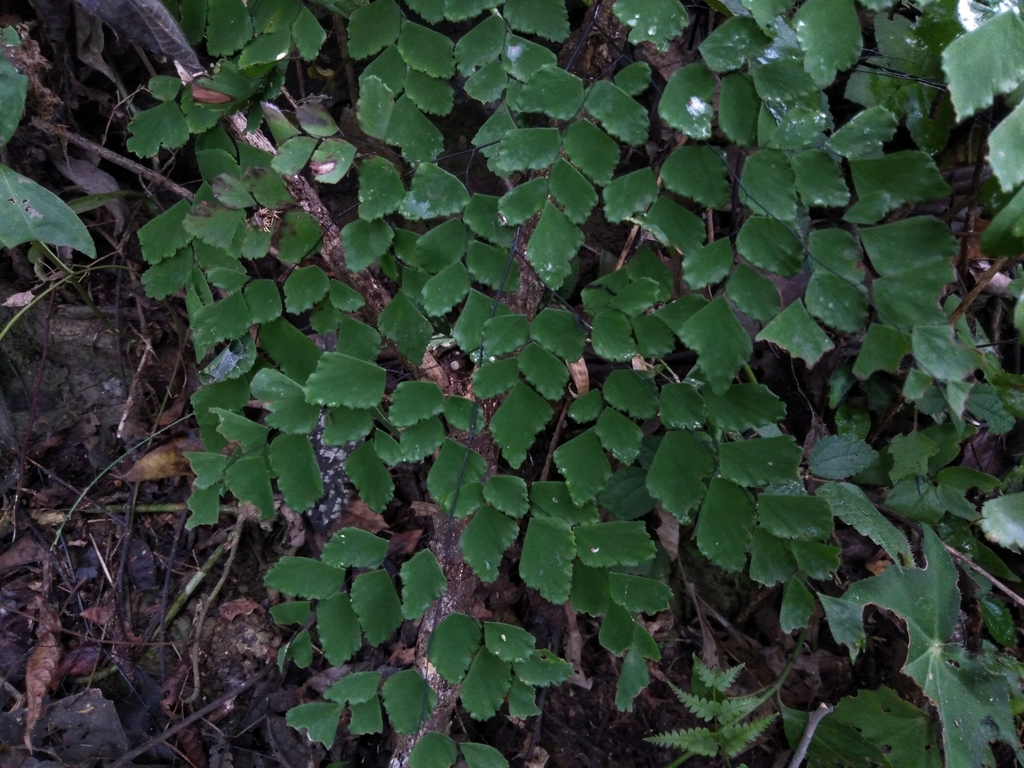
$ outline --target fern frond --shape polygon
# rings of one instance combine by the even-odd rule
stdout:
[[[717,706],[717,719],[721,726],[729,726],[745,718],[764,702],[764,696],[743,696],[734,698],[727,698]]]
[[[706,728],[695,728],[693,729],[682,729],[645,738],[645,740],[656,745],[671,748],[684,750],[696,755],[712,757],[718,754],[719,744],[714,733]]]
[[[724,694],[735,682],[739,674],[745,667],[743,663],[723,670],[709,668],[694,654],[694,671],[698,679],[707,687]]]
[[[718,730],[716,735],[724,753],[730,757],[736,756],[759,737],[775,719],[777,714],[774,713],[745,724],[738,723],[726,726]]]
[[[677,695],[688,710],[696,716],[707,722],[718,720],[721,712],[721,705],[718,703],[685,691],[678,691]]]

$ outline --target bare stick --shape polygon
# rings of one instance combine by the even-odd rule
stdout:
[[[814,712],[810,713],[807,725],[801,740],[787,768],[799,768],[805,757],[816,730],[821,721],[834,710],[832,706],[822,702]]]
[[[193,193],[157,172],[138,163],[86,138],[65,130],[58,134],[63,141],[94,152],[109,161],[148,179],[154,183],[164,187],[190,202],[194,199]]]
[[[1002,257],[995,260],[987,271],[980,276],[971,290],[957,307],[951,315],[949,321],[950,324],[955,324],[982,291],[1009,260],[1008,257]]]
[[[1005,594],[1015,603],[1020,607],[1024,608],[1024,598],[1014,592],[987,571],[973,562],[966,556],[947,544],[943,543],[946,550],[959,562],[973,570],[980,575],[991,582],[994,587]]]

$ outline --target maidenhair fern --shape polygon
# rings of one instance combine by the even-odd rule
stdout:
[[[1024,24],[1012,3],[972,4],[962,23],[947,3],[834,0],[713,1],[713,29],[674,71],[655,53],[686,46],[689,14],[679,0],[597,0],[576,30],[564,0],[259,0],[192,0],[178,4],[180,27],[217,62],[187,83],[157,76],[148,85],[154,101],[131,120],[128,149],[145,158],[193,142],[202,181],[192,201],[175,204],[140,230],[148,295],[183,298],[205,384],[191,399],[205,450],[188,455],[196,474],[189,527],[215,524],[227,493],[272,517],[280,500],[298,512],[312,508],[324,491],[314,443],[346,447],[345,470],[361,500],[376,513],[395,508],[395,472],[415,466],[432,504],[465,524],[455,545],[480,581],[493,583],[508,552],[518,552],[517,576],[544,598],[595,617],[601,645],[623,660],[615,704],[628,711],[661,651],[639,616],[667,609],[672,592],[650,567],[657,550],[643,518],[657,508],[692,530],[698,549],[714,565],[781,588],[780,622],[786,632],[807,626],[818,602],[854,655],[864,642],[860,611],[868,602],[889,607],[932,644],[903,668],[935,700],[951,765],[980,765],[988,738],[1016,742],[1003,681],[950,640],[954,627],[902,593],[940,595],[947,620],[961,597],[934,528],[953,546],[985,553],[998,577],[1010,572],[974,535],[1011,548],[1022,545],[1020,487],[954,464],[963,443],[981,429],[1004,434],[1024,412],[1021,376],[1004,371],[990,338],[957,307],[951,261],[961,248],[948,223],[919,205],[950,198],[942,154],[954,127],[1024,83]],[[332,535],[320,559],[282,557],[265,581],[290,601],[274,607],[275,619],[300,627],[280,658],[311,664],[313,613],[320,651],[335,667],[429,612],[447,587],[443,563],[423,552],[389,572],[383,538],[346,528]],[[438,623],[429,659],[472,717],[534,714],[536,689],[566,681],[572,668],[520,629],[454,612]],[[330,745],[343,712],[353,733],[381,732],[384,712],[398,733],[416,734],[434,710],[437,694],[416,669],[354,675],[289,713],[289,722]],[[979,244],[990,258],[1024,252],[1020,98],[1010,97],[993,114],[988,159],[994,177],[979,193],[992,219]],[[737,755],[771,720],[746,721],[762,700],[724,696],[736,672],[712,672],[698,664],[693,694],[676,691],[686,707],[715,726],[656,737],[689,753]],[[834,431],[808,450],[785,428],[787,408],[750,367],[756,345],[823,372]],[[328,18],[347,41],[354,117],[284,91],[292,59],[316,60]],[[833,537],[837,517],[888,552],[892,570],[831,597],[840,554]],[[593,216],[634,231],[619,260],[580,260]],[[571,66],[598,21],[630,42],[604,71]],[[416,743],[413,765],[451,765],[459,754],[450,738],[432,733]],[[334,223],[316,194],[345,179],[358,186],[358,201]],[[878,507],[923,526],[928,564],[917,567],[906,535]],[[473,372],[441,373],[432,352],[450,340]],[[460,752],[470,766],[506,764],[488,746],[463,744]],[[285,280],[255,279],[254,260],[276,258]],[[653,120],[672,149],[654,162]],[[71,226],[52,240],[91,251]],[[337,347],[325,352],[308,332],[337,337]],[[946,672],[940,694],[928,657]],[[986,734],[965,744],[958,733]]]

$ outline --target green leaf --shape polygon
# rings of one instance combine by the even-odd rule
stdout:
[[[607,132],[632,146],[640,146],[646,142],[649,131],[649,120],[646,110],[623,90],[607,80],[598,80],[588,91],[584,104],[586,111],[599,121]],[[595,183],[603,183],[589,173],[586,168],[580,166],[581,170],[591,176]],[[574,160],[570,153],[570,160]]]
[[[348,173],[356,151],[354,146],[341,139],[325,139],[314,152],[310,161],[310,169],[314,176],[315,181],[327,184],[334,184],[338,182]]]
[[[381,313],[378,319],[378,330],[388,339],[395,342],[402,353],[411,360],[421,360],[434,331],[429,323],[415,306],[404,291],[399,291]]]
[[[367,640],[373,646],[380,645],[400,626],[403,620],[402,608],[394,586],[388,573],[383,570],[374,570],[358,575],[353,582],[350,593],[353,608],[358,617]]]
[[[570,596],[572,563],[576,553],[575,539],[567,522],[557,518],[530,517],[519,565],[520,575],[527,586],[537,590],[543,598],[554,604],[564,603]],[[531,682],[519,672],[517,666],[517,674],[527,682]]]
[[[439,732],[434,731],[424,733],[408,756],[408,763],[411,768],[450,768],[458,758],[458,752],[454,742],[447,736]]]
[[[698,505],[705,495],[705,488],[702,479],[714,471],[714,458],[709,447],[690,431],[668,431],[661,441],[647,475],[646,486],[651,495],[681,522],[689,523],[688,510]]]
[[[612,406],[628,414],[631,418],[642,419],[651,419],[657,414],[659,406],[656,386],[651,376],[637,371],[620,369],[610,373],[603,388],[604,399]]]
[[[95,246],[83,223],[60,198],[29,179],[0,164],[0,243],[9,248],[35,240],[55,245],[66,245],[78,250],[92,258],[96,257]]]
[[[929,459],[939,453],[939,447],[929,436],[922,432],[914,432],[906,435],[897,435],[893,437],[890,446],[890,453],[893,459],[893,467],[890,471],[890,478],[894,483],[902,479],[929,475],[928,470]]]
[[[175,204],[140,228],[138,234],[143,256],[148,264],[157,264],[172,257],[191,240],[191,235],[181,226],[191,207],[187,201],[183,200]],[[4,226],[5,233],[3,242],[8,247],[12,247],[18,243],[8,243],[6,233],[11,230],[9,224]],[[0,165],[0,174],[7,175],[9,170]]]
[[[426,234],[415,240],[414,255],[404,254],[407,261],[415,260],[422,269],[431,274],[435,274],[460,261],[465,251],[468,236],[465,227],[459,219],[451,219],[435,227]]]
[[[547,424],[553,415],[553,411],[548,403],[527,385],[520,381],[515,384],[510,393],[491,418],[490,431],[501,450],[503,456],[512,468],[518,468],[526,458],[528,449],[534,444],[537,435]]]
[[[305,728],[310,741],[319,742],[329,749],[333,746],[342,713],[342,707],[337,704],[322,702],[312,702],[292,707],[286,714],[286,723],[291,727],[296,729]],[[217,2],[214,7],[221,6]]]
[[[485,622],[484,628],[486,648],[500,660],[508,663],[528,660],[535,648],[535,638],[527,631],[517,626],[494,622]]]
[[[547,179],[550,193],[562,206],[565,214],[574,224],[581,225],[585,223],[597,202],[597,195],[593,188],[583,175],[564,160],[559,158],[553,167]]]
[[[561,42],[568,37],[570,29],[565,4],[559,0],[505,0],[504,15],[509,27],[521,33],[534,34],[554,42]]]
[[[643,434],[638,426],[614,409],[604,409],[594,428],[601,440],[603,447],[614,455],[616,459],[628,465],[634,461],[639,453]]]
[[[500,707],[509,688],[511,680],[511,670],[509,662],[501,660],[486,648],[481,648],[474,659],[460,689],[460,698],[463,705],[474,719],[482,720],[491,718]]]
[[[18,128],[24,109],[29,79],[27,75],[21,74],[8,59],[5,54],[0,64],[0,99],[5,105],[4,115],[0,119],[0,147],[6,146]],[[15,41],[10,41],[13,49]]]
[[[956,343],[952,328],[947,324],[942,325],[915,327],[912,332],[912,349],[917,365],[929,375],[943,381],[961,381],[981,365],[981,357],[975,350],[964,347]]]
[[[538,44],[516,35],[509,34],[506,38],[504,53],[502,60],[506,72],[523,83],[529,83],[533,75],[542,68],[556,63],[556,56],[548,49]]]
[[[948,79],[950,93],[957,117],[961,121],[992,104],[995,96],[1013,90],[1024,78],[1024,22],[1014,12],[999,12],[977,27],[953,40],[944,50],[942,56],[942,67]],[[999,56],[991,55],[998,50]]]
[[[556,65],[546,65],[536,72],[522,90],[516,100],[516,109],[522,112],[536,112],[546,115],[554,120],[571,120],[580,110],[583,105],[583,81],[575,75],[571,75]]]
[[[499,751],[487,745],[474,743],[461,743],[460,748],[468,768],[508,768],[509,764]],[[513,693],[510,693],[510,711],[512,706],[512,699],[517,685],[524,686],[519,680],[513,678],[512,683]],[[534,714],[540,713],[538,709]]]
[[[405,218],[415,220],[444,217],[461,213],[469,201],[469,196],[463,184],[454,176],[431,163],[421,163],[413,176],[410,190],[401,205],[400,211]]]
[[[465,76],[472,74],[473,70],[490,62],[498,59],[502,51],[505,39],[505,27],[500,16],[490,15],[459,39],[455,47],[455,54],[460,74]]]
[[[289,507],[298,512],[310,509],[323,494],[324,488],[320,470],[315,453],[308,437],[304,434],[280,434],[272,441],[269,454],[270,463],[277,477],[278,485]]]
[[[613,601],[631,612],[653,614],[668,608],[669,601],[672,595],[672,590],[662,582],[644,577],[628,575],[611,571],[608,575],[610,595]]]
[[[423,679],[417,671],[409,669],[396,673],[387,679],[382,688],[384,706],[397,734],[412,736],[432,714],[437,704],[437,695]]]
[[[803,453],[791,436],[781,436],[722,443],[719,448],[720,471],[721,476],[745,487],[765,486],[771,484],[782,485],[794,481],[798,476],[798,468]]]
[[[747,493],[732,482],[716,477],[711,481],[701,508],[695,533],[698,547],[702,554],[718,566],[730,572],[741,572],[746,563],[746,552],[750,545],[752,532],[756,517],[755,509]]]
[[[660,417],[663,424],[667,427],[675,429],[698,429],[703,426],[705,419],[705,402],[693,384],[685,383],[667,384],[662,387],[660,402]]]
[[[849,163],[857,192],[861,202],[847,213],[847,220],[859,221],[857,210],[862,206],[869,206],[872,214],[865,223],[872,223],[885,214],[906,202],[924,202],[948,195],[951,189],[940,174],[933,160],[925,152],[909,150],[887,154],[883,157],[866,159],[851,159]]]
[[[424,284],[421,293],[422,305],[428,316],[433,317],[438,317],[447,313],[466,296],[470,289],[470,279],[468,271],[461,261],[456,261],[440,271]]]
[[[454,93],[452,87],[442,80],[426,75],[411,68],[408,72],[405,87],[406,93],[418,108],[427,113],[444,116],[450,113],[454,105]]]
[[[881,157],[883,144],[892,139],[898,124],[895,115],[884,107],[874,106],[857,114],[833,135],[826,144],[827,148],[840,155],[850,158]]]
[[[1009,713],[1005,679],[993,673],[952,639],[959,615],[960,595],[957,586],[957,572],[935,533],[927,525],[923,528],[927,568],[890,566],[881,575],[856,583],[839,599],[820,596],[834,637],[848,646],[853,658],[866,643],[861,616],[864,605],[873,604],[896,613],[906,621],[910,642],[903,671],[918,682],[925,694],[937,707],[942,727],[946,759],[949,765],[979,765],[989,740],[998,738],[1016,746],[1017,741]]]
[[[700,290],[725,278],[729,273],[734,261],[732,245],[728,239],[721,239],[697,249],[686,255],[683,261],[683,279],[693,290]]]
[[[556,656],[550,651],[546,649],[541,649],[534,652],[528,660],[523,662],[516,662],[514,666],[516,676],[523,682],[527,684],[542,687],[561,683],[570,678],[573,672],[572,665]]]
[[[756,145],[758,116],[761,106],[761,101],[751,80],[745,75],[736,74],[726,76],[722,80],[719,102],[719,124],[726,136],[732,141],[742,146]]]
[[[767,322],[778,314],[780,307],[779,293],[775,283],[744,264],[739,264],[734,271],[727,286],[727,295],[741,312],[760,322]]]
[[[518,363],[520,372],[527,381],[544,397],[549,400],[556,400],[561,397],[570,377],[569,372],[565,364],[538,344],[529,343],[518,356]]]
[[[348,594],[337,592],[319,601],[317,605],[317,629],[323,652],[330,664],[339,666],[349,661],[362,646],[362,638],[357,616],[353,610]],[[376,681],[372,688],[376,691]]]
[[[595,353],[604,359],[615,362],[625,362],[631,360],[636,354],[636,348],[632,333],[632,326],[628,316],[617,310],[611,309],[600,312],[594,317],[592,329],[592,341]]]
[[[527,247],[527,257],[543,283],[553,289],[559,288],[572,270],[570,262],[583,245],[584,237],[582,231],[573,224],[568,217],[548,202]]]
[[[388,413],[389,420],[395,427],[408,427],[432,416],[438,415],[444,412],[445,404],[444,397],[436,383],[430,382],[407,381],[399,384],[393,394],[391,407]]]
[[[347,527],[333,534],[323,549],[321,559],[326,563],[341,568],[380,568],[388,552],[388,541],[362,529]]]
[[[254,206],[255,202],[249,193],[246,184],[239,178],[233,175],[225,173],[218,176],[214,179],[212,186],[213,193],[217,200],[227,207],[239,209]]]
[[[781,630],[785,633],[790,633],[795,630],[807,627],[815,607],[814,597],[808,589],[798,579],[789,579],[783,587],[783,599],[779,618]]]
[[[618,565],[635,566],[652,560],[655,556],[655,547],[642,522],[613,521],[604,523],[586,524],[577,527],[574,532],[578,557],[584,565],[595,568],[604,568]]]
[[[497,509],[515,518],[522,518],[529,510],[526,482],[521,478],[509,475],[493,475],[486,483],[483,490],[484,498]]]
[[[700,52],[707,65],[716,72],[722,73],[739,69],[746,62],[757,57],[764,52],[770,41],[768,37],[763,33],[751,17],[735,16],[728,19],[714,30],[699,47]]]
[[[186,230],[200,240],[216,248],[228,250],[245,224],[245,213],[241,210],[233,210],[209,201],[202,201],[194,207],[193,211],[185,218],[183,225]]]
[[[629,95],[635,97],[641,94],[651,86],[651,66],[644,61],[638,61],[628,65],[617,73],[614,78],[614,83]]]
[[[752,353],[752,345],[749,336],[738,321],[724,298],[719,297],[698,311],[678,329],[679,338],[690,348],[698,352],[698,363],[714,391],[723,392],[741,366],[746,363]]]
[[[756,267],[784,276],[793,276],[800,270],[803,259],[802,244],[784,223],[775,219],[759,216],[752,216],[744,222],[736,239],[736,247],[739,253]]]
[[[345,571],[310,558],[284,556],[265,575],[264,582],[267,588],[277,590],[285,594],[307,598],[326,599],[339,588],[345,580]]]
[[[569,160],[594,183],[600,186],[608,184],[619,161],[620,151],[618,145],[605,133],[595,125],[585,120],[580,120],[575,122],[565,130],[563,138],[563,147]]]
[[[751,554],[749,574],[752,579],[766,586],[774,585],[780,581],[785,581],[792,577],[797,571],[797,567],[787,543],[771,535],[763,527],[756,527],[753,532],[750,550]]]
[[[420,618],[433,602],[443,594],[447,586],[447,581],[433,553],[429,550],[422,550],[403,564],[400,572],[402,581],[402,612],[406,619],[413,620]]]
[[[371,70],[367,68],[360,80],[360,91],[357,106],[357,118],[360,126],[366,134],[375,138],[382,139],[386,137],[394,107],[394,90],[380,77],[370,74]],[[393,51],[401,66],[403,75],[402,86],[404,87],[405,66],[392,46],[388,51]],[[378,58],[375,63],[385,60],[386,54]]]
[[[400,177],[392,164],[382,157],[372,157],[362,162],[359,171],[359,197],[360,201],[359,214],[360,218],[368,221],[380,218],[397,210],[405,196],[405,189]],[[347,259],[351,268],[351,254],[346,253]],[[379,254],[373,257],[375,261]]]
[[[304,624],[310,615],[310,601],[293,601],[295,602],[281,603],[271,607],[270,613],[275,622],[279,624]]]
[[[896,372],[903,357],[910,352],[910,345],[906,338],[895,328],[878,324],[871,324],[864,339],[852,372],[859,378],[865,379],[877,370]]]
[[[748,157],[743,168],[741,180],[740,200],[756,215],[764,215],[785,221],[792,221],[796,215],[796,194],[792,167],[786,154],[776,150],[763,150]]]
[[[661,167],[661,176],[666,188],[678,194],[686,196],[704,206],[715,208],[723,208],[728,204],[730,193],[730,186],[727,176],[727,166],[715,150],[706,145],[690,145],[677,148]]]
[[[481,630],[479,622],[467,615],[458,613],[452,613],[444,618],[436,627],[429,642],[428,657],[441,676],[453,685],[460,684],[469,665],[481,642]]]
[[[278,251],[278,258],[285,263],[296,264],[306,257],[312,254],[319,244],[322,236],[318,222],[310,215],[302,211],[289,211],[285,215],[279,228]]]
[[[137,113],[129,124],[129,130],[131,134],[126,143],[126,147],[135,154],[141,157],[151,157],[156,155],[161,148],[172,150],[184,146],[189,136],[189,126],[179,106],[174,101],[164,103],[150,109]]]
[[[582,357],[586,336],[579,326],[576,318],[570,313],[545,307],[533,320],[530,330],[530,337],[543,347],[567,362],[575,362]]]
[[[248,11],[243,0],[226,0],[216,4],[207,11],[207,52],[214,57],[232,55],[253,37],[253,31]]]
[[[778,315],[754,338],[759,341],[766,340],[777,344],[796,357],[803,359],[808,366],[813,366],[824,353],[834,348],[834,344],[810,316],[801,301],[797,300]]]
[[[840,548],[821,543],[803,540],[792,540],[790,544],[790,548],[799,567],[801,572],[815,579],[830,579],[839,566]]]
[[[682,33],[689,21],[686,11],[678,0],[619,0],[612,10],[622,23],[631,28],[628,39],[635,45],[645,41],[652,43],[660,51],[666,51],[670,42]]]
[[[498,396],[513,387],[518,381],[518,364],[515,358],[507,358],[493,362],[486,363],[476,370],[473,377],[473,390],[477,396],[486,399]]]
[[[548,183],[546,178],[536,178],[517,186],[501,198],[499,202],[499,213],[509,225],[516,226],[530,219],[542,209],[547,201],[548,195]]]
[[[445,429],[437,417],[432,417],[402,431],[401,442],[405,462],[417,462],[432,454],[443,443],[445,436]]]
[[[1024,545],[1024,494],[1014,493],[985,501],[982,507],[981,527],[987,539],[1005,548],[1016,549]]]
[[[811,455],[809,463],[810,470],[817,476],[833,480],[846,479],[869,467],[878,458],[878,453],[863,441],[848,435],[825,436],[816,443]]]
[[[310,402],[332,406],[343,406],[353,409],[371,408],[379,404],[383,396],[386,379],[385,371],[373,363],[343,353],[325,353],[320,359],[315,372],[309,377],[305,389],[307,398]]]
[[[400,146],[404,155],[410,160],[426,162],[432,161],[443,148],[443,136],[430,120],[426,118],[407,95],[403,95],[395,102],[387,128],[386,142]]]
[[[643,211],[658,198],[658,187],[653,173],[648,167],[617,178],[608,185],[603,191],[605,214],[609,222],[616,223]]]
[[[855,64],[861,52],[862,42],[860,31],[860,22],[853,0],[807,0],[792,19],[800,43],[806,54],[804,65],[819,86],[825,87],[832,83],[837,70],[845,70]]]
[[[247,452],[255,451],[266,443],[268,432],[267,427],[256,423],[245,417],[220,408],[211,408],[210,412],[217,415],[219,422],[217,429],[227,440],[240,443],[243,449]]]
[[[572,525],[590,522],[596,522],[598,518],[598,512],[594,502],[588,502],[578,505],[573,501],[566,483],[551,481],[539,481],[532,484],[530,493],[533,516],[558,518]]]
[[[805,300],[810,313],[832,328],[849,333],[855,333],[861,329],[868,314],[868,304],[865,292],[859,285],[852,285],[844,279],[836,275],[820,272],[816,272],[812,277],[805,294]]]
[[[850,195],[839,164],[829,153],[819,149],[810,149],[791,155],[790,160],[793,170],[796,188],[804,205],[808,207],[815,206],[841,207],[848,203]]]
[[[713,114],[712,102],[715,83],[714,76],[704,63],[695,63],[684,67],[673,74],[665,88],[659,107],[659,115],[673,128],[694,139],[705,140],[711,136],[711,121]]]
[[[605,487],[612,473],[610,464],[602,448],[597,433],[591,429],[562,444],[553,454],[555,465],[566,481],[574,503],[578,505],[595,498]],[[563,598],[552,602],[564,602]]]
[[[1019,163],[1018,148],[1024,138],[1024,110],[1018,104],[1011,114],[1000,122],[993,130],[989,138],[989,162],[1004,191],[1016,187],[1024,180],[1024,176]],[[995,255],[990,249],[985,249],[985,253]]]
[[[372,443],[365,443],[353,451],[345,461],[345,470],[359,492],[360,497],[373,511],[382,512],[394,495],[394,484],[389,473],[376,454]]]
[[[328,292],[330,285],[327,276],[319,266],[310,266],[296,269],[289,275],[284,284],[285,302],[288,311],[294,314],[298,314],[309,309],[319,302]]]
[[[295,175],[305,167],[317,145],[317,140],[307,136],[296,136],[286,141],[279,146],[277,154],[272,161],[272,169],[283,175]]]
[[[807,538],[820,540],[830,535],[833,529],[833,520],[831,511],[825,500],[816,496],[802,496],[762,493],[758,499],[758,516],[760,526],[773,535],[783,539]]]
[[[734,384],[722,393],[705,392],[703,399],[709,420],[722,431],[742,433],[750,429],[756,429],[780,422],[786,417],[786,405],[763,384]],[[699,419],[703,421],[703,408],[699,413]],[[701,403],[699,394],[696,403]],[[688,385],[676,385],[684,387]]]
[[[510,130],[501,138],[495,153],[491,156],[489,163],[493,170],[501,176],[507,176],[516,171],[539,170],[548,168],[557,159],[560,141],[558,130],[551,128],[523,128]]]
[[[464,557],[483,582],[491,583],[498,577],[498,567],[504,553],[517,537],[519,530],[518,525],[505,515],[489,506],[482,506],[472,519],[460,539],[460,547]]]
[[[478,453],[453,440],[446,440],[442,446],[440,452],[429,473],[427,483],[429,493],[440,502],[446,502],[463,486],[481,481],[486,471],[486,463]]]
[[[353,13],[348,21],[349,53],[356,60],[368,58],[392,43],[398,38],[401,22],[401,15],[398,5],[392,0],[378,0],[360,8]]]
[[[811,95],[819,92],[813,80],[796,58],[790,57],[782,57],[763,63],[759,62],[757,66],[751,68],[751,75],[758,95],[766,102],[781,106],[792,106],[803,99],[811,101]],[[816,96],[812,103],[816,103]]]

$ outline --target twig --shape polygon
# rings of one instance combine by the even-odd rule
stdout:
[[[947,544],[943,543],[944,547],[956,560],[970,568],[983,577],[991,582],[994,587],[1005,594],[1015,603],[1020,607],[1024,609],[1024,598],[1011,590],[999,580],[984,569],[976,564],[963,554],[954,548]]]
[[[143,754],[182,730],[211,713],[228,701],[238,696],[254,686],[275,669],[274,665],[268,664],[258,673],[237,689],[229,691],[183,720],[170,727],[162,733],[148,740],[135,749],[130,751],[114,762],[107,768],[127,768],[135,757]]]
[[[177,597],[164,618],[163,625],[166,629],[173,621],[192,595],[225,552],[225,545],[221,544],[214,551],[199,571],[196,572],[186,585],[184,589]]]
[[[554,453],[559,441],[566,416],[568,408],[568,401],[566,400],[563,404],[549,448],[547,452],[544,465],[538,481],[546,481],[548,478]]]
[[[1007,262],[1010,257],[1002,257],[995,260],[989,268],[977,280],[974,286],[952,313],[949,319],[950,325],[955,324],[970,306],[977,297],[991,281]]]
[[[213,604],[227,580],[230,573],[239,548],[242,530],[247,516],[240,511],[236,522],[225,545],[230,545],[231,551],[220,578],[207,599],[203,604],[197,619],[195,633],[190,651],[192,659],[194,688],[193,692],[187,697],[182,698],[182,703],[192,703],[200,696],[201,684],[198,647],[201,642],[204,624],[209,608]]]
[[[787,768],[799,768],[805,757],[816,730],[821,721],[830,713],[833,711],[833,707],[822,702],[816,710],[809,715],[808,722],[801,740]]]
[[[157,172],[102,146],[86,138],[70,132],[65,129],[57,134],[63,141],[94,152],[106,160],[122,167],[148,179],[157,185],[162,186],[190,202],[194,199],[193,193]]]

